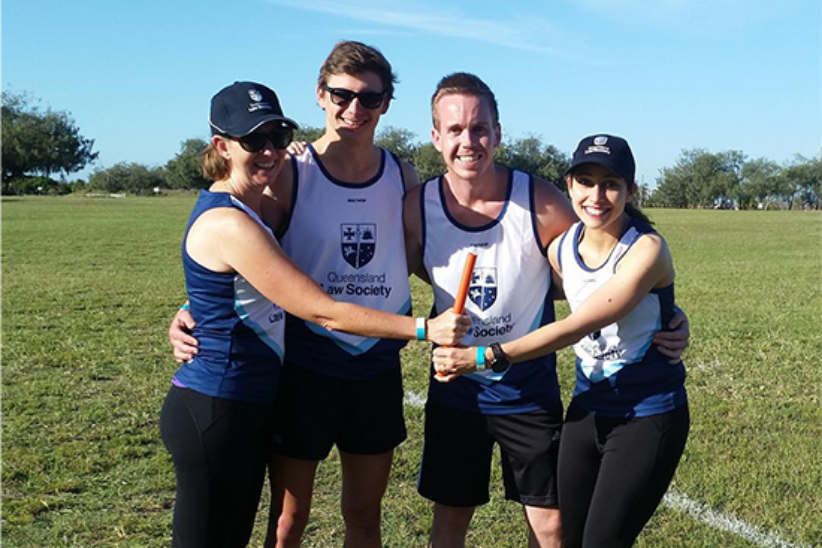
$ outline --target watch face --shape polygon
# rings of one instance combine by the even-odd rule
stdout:
[[[494,358],[491,364],[491,368],[494,372],[499,373],[503,372],[507,370],[510,364],[509,360],[502,350],[498,343],[493,343],[490,347],[492,351]]]
[[[505,360],[496,360],[492,365],[492,370],[497,373],[501,373],[507,370],[509,366],[508,362]]]

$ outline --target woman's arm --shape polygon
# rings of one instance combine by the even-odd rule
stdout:
[[[191,228],[187,245],[192,258],[204,263],[192,253],[192,246],[209,255],[207,267],[219,271],[236,271],[267,298],[290,313],[332,331],[340,331],[378,338],[416,339],[416,320],[411,317],[388,313],[349,303],[335,301],[289,259],[276,241],[245,213],[229,208],[221,208],[204,213]],[[448,312],[427,322],[427,338],[439,344],[457,344],[471,325],[469,317]]]
[[[673,276],[673,267],[669,251],[663,239],[656,235],[645,235],[635,244],[622,260],[619,269],[611,279],[596,291],[567,318],[544,326],[518,339],[502,344],[501,348],[511,363],[518,363],[539,357],[575,343],[586,335],[620,319],[632,311],[653,288],[669,283]],[[442,371],[446,376],[467,373],[476,370],[476,348],[444,348],[440,347],[434,351],[434,362],[438,372]],[[486,349],[486,360],[491,361],[490,349]]]

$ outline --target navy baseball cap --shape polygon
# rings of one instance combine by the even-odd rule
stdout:
[[[292,120],[284,116],[276,93],[265,85],[252,82],[236,82],[219,91],[212,99],[209,123],[212,129],[212,134],[223,134],[232,137],[242,137],[251,133],[265,123],[273,121],[279,122],[285,127],[298,128],[298,124]]]
[[[572,162],[565,175],[569,175],[577,166],[589,163],[598,164],[610,169],[630,184],[635,182],[635,160],[629,145],[626,140],[620,137],[604,134],[599,134],[586,137],[582,139],[573,155]]]

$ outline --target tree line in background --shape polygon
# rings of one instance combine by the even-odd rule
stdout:
[[[4,92],[2,96],[2,194],[7,195],[36,194],[63,194],[81,192],[150,195],[161,189],[193,190],[206,187],[209,183],[200,172],[199,157],[208,142],[197,138],[184,140],[178,154],[161,167],[126,162],[95,170],[87,180],[65,181],[66,176],[82,169],[97,159],[98,153],[93,151],[94,141],[80,135],[79,129],[68,113],[41,109],[29,95]],[[683,150],[674,166],[663,168],[656,180],[656,188],[641,184],[637,200],[645,207],[772,209],[822,208],[822,155],[812,158],[797,157],[783,166],[765,158],[748,159],[742,151],[711,152],[703,149]],[[528,172],[551,181],[564,190],[563,176],[571,157],[535,136],[504,140],[494,155],[498,163]],[[424,181],[445,171],[440,154],[431,143],[420,143],[411,131],[387,126],[378,133],[375,143],[414,165]],[[306,126],[297,132],[295,139],[310,142],[322,135],[322,128]],[[52,175],[61,176],[61,181],[53,180]]]

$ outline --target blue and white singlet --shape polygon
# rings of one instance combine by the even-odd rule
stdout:
[[[305,153],[292,159],[294,191],[290,220],[282,240],[282,246],[294,262],[336,300],[353,303],[396,314],[411,314],[411,300],[402,221],[402,203],[405,191],[401,164],[395,156],[383,150],[379,171],[369,182],[352,184],[337,180],[326,170],[312,146],[308,145]],[[398,366],[398,354],[407,341],[370,338],[328,331],[317,325],[288,315],[288,363],[340,378],[361,379],[375,376]]]
[[[214,208],[235,208],[243,211],[270,233],[272,232],[251,209],[229,194],[202,190],[190,217],[183,240],[182,255],[190,312],[197,324],[192,335],[199,340],[199,352],[192,361],[182,365],[174,376],[174,383],[210,396],[253,402],[270,402],[275,399],[284,350],[285,313],[282,309],[264,297],[239,274],[215,272],[197,263],[186,251],[186,242],[190,228],[203,213]]]
[[[620,320],[586,336],[574,345],[576,356],[576,383],[573,402],[590,411],[609,416],[646,416],[667,412],[685,403],[686,397],[684,386],[685,370],[681,361],[674,365],[651,344],[654,334],[668,324],[674,312],[674,284],[654,289],[644,297],[636,308]],[[613,276],[620,261],[635,242],[645,234],[656,233],[649,225],[633,217],[626,225],[623,234],[604,263],[595,269],[587,266],[579,255],[578,247],[585,226],[579,221],[561,236],[558,256],[564,291],[572,312]]]
[[[421,193],[421,213],[423,221],[423,262],[435,290],[434,314],[439,314],[453,305],[467,254],[473,251],[477,256],[465,309],[475,323],[463,342],[467,345],[487,345],[493,342],[506,342],[520,337],[554,320],[550,265],[539,239],[534,209],[534,182],[526,173],[511,170],[509,174],[506,199],[499,216],[482,227],[470,227],[460,224],[447,210],[443,189],[445,183],[442,177],[426,182]],[[460,377],[449,383],[440,383],[432,379],[429,386],[429,400],[451,407],[497,415],[522,413],[540,409],[555,411],[561,408],[555,353],[516,365],[503,374],[486,371]]]

